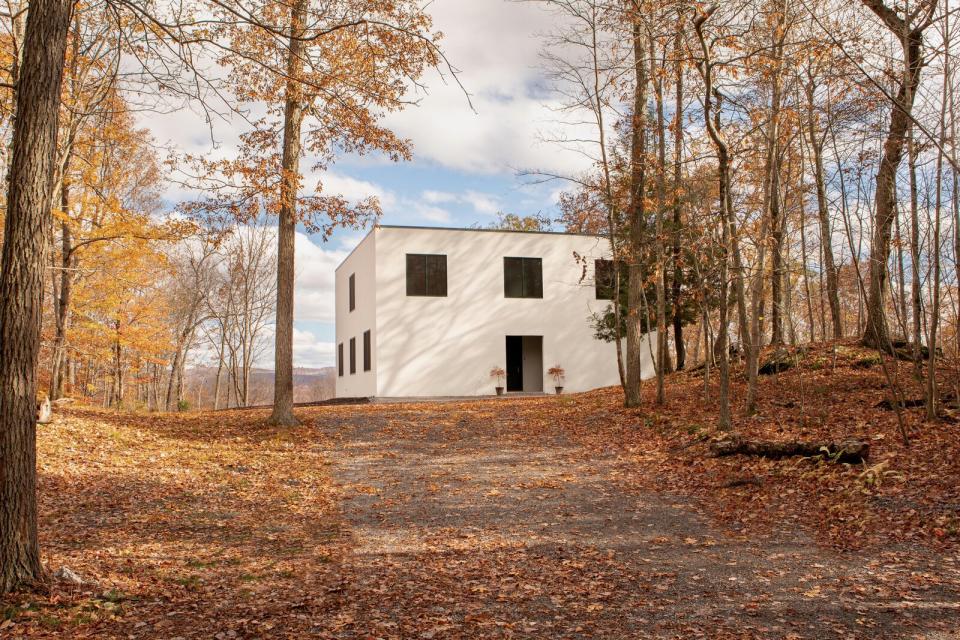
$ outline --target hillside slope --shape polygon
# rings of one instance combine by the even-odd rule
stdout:
[[[945,417],[933,422],[926,421],[923,406],[904,408],[901,413],[911,444],[906,447],[899,431],[897,412],[889,409],[891,392],[877,353],[849,343],[816,345],[792,352],[793,367],[779,374],[760,376],[758,414],[746,417],[743,412],[746,383],[741,369],[734,369],[731,392],[735,419],[732,431],[748,439],[780,441],[826,441],[861,440],[870,444],[870,459],[864,464],[836,464],[818,457],[771,460],[741,456],[712,458],[709,443],[726,435],[717,431],[716,371],[705,392],[703,370],[668,375],[666,405],[655,406],[654,382],[646,382],[643,407],[632,410],[622,409],[620,389],[608,389],[574,399],[577,413],[562,423],[581,443],[593,447],[616,447],[636,462],[634,481],[647,487],[701,496],[703,507],[743,532],[775,526],[807,526],[823,541],[842,548],[895,541],[919,540],[937,547],[956,547],[960,540],[960,428],[954,415],[957,372],[943,368],[939,372]],[[886,359],[889,374],[908,403],[923,398],[922,386],[912,375],[912,363]]]

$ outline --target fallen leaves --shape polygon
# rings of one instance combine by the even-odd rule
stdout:
[[[144,416],[77,409],[61,415],[40,430],[38,444],[41,545],[46,566],[63,567],[48,594],[28,595],[7,605],[9,626],[30,637],[69,633],[99,637],[125,637],[129,633],[153,637],[193,636],[197,629],[219,627],[228,638],[287,614],[290,598],[311,593],[340,544],[337,495],[329,480],[318,437],[307,427],[283,432],[260,424],[261,416],[245,412]]]
[[[828,606],[838,613],[829,630],[884,629],[891,616],[911,611],[910,624],[953,616],[958,590],[955,572],[947,574],[948,553],[934,566],[925,561],[921,544],[938,551],[957,549],[960,506],[960,447],[953,424],[921,423],[920,410],[905,412],[915,445],[907,450],[899,442],[893,413],[874,407],[884,393],[880,372],[855,365],[860,351],[849,346],[836,358],[808,357],[831,366],[799,366],[761,382],[760,415],[735,419],[737,432],[770,440],[860,438],[871,442],[874,457],[866,467],[806,459],[709,458],[713,396],[703,397],[702,378],[689,372],[668,378],[668,404],[657,408],[647,387],[642,410],[624,410],[616,388],[572,396],[455,403],[316,407],[300,412],[304,426],[288,430],[266,427],[260,411],[141,416],[71,408],[39,431],[41,542],[47,567],[65,567],[82,580],[53,582],[48,593],[20,594],[0,603],[0,636],[128,638],[367,637],[556,637],[603,635],[706,637],[818,637],[827,628],[790,610]],[[862,563],[856,554],[833,556],[806,543],[809,537],[839,549],[870,548]]]

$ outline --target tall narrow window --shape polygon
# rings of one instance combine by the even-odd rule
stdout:
[[[349,311],[353,311],[356,306],[355,274],[351,274],[349,277]]]
[[[613,300],[614,296],[615,285],[613,261],[604,259],[597,259],[595,262],[595,295],[597,300]]]
[[[343,343],[338,343],[338,376],[343,378],[344,374],[344,347]]]
[[[406,284],[408,296],[420,296],[443,297],[447,296],[447,255],[419,254],[406,254]]]
[[[613,300],[615,296],[616,285],[614,265],[613,260],[601,259],[595,260],[595,295],[597,300]],[[622,295],[626,295],[629,274],[625,264],[622,261],[619,266],[620,291]]]
[[[504,292],[506,298],[543,298],[542,281],[542,262],[541,258],[504,257]]]
[[[363,371],[371,371],[371,362],[372,358],[371,349],[371,331],[369,329],[363,333]]]
[[[356,373],[356,338],[350,338],[349,343],[350,372],[351,376]]]

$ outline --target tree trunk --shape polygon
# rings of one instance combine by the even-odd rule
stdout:
[[[220,348],[218,354],[218,365],[215,379],[215,383],[213,395],[213,409],[215,410],[219,409],[219,405],[222,373],[224,366],[225,333],[221,332]]]
[[[893,279],[888,279],[889,288],[891,296],[898,295],[899,304],[894,305],[896,319],[900,329],[900,334],[906,339],[910,339],[906,327],[906,323],[908,315],[908,308],[906,288],[906,269],[903,249],[905,245],[905,241],[902,236],[899,211],[896,211],[894,217],[894,243],[896,247],[897,287],[895,291]]]
[[[185,366],[190,346],[193,342],[194,338],[194,331],[192,327],[195,326],[195,318],[191,316],[190,320],[191,324],[191,328],[183,344],[179,365],[177,369],[175,395],[175,409],[179,411],[184,397]]]
[[[301,150],[301,128],[304,112],[301,87],[299,82],[304,44],[300,37],[307,17],[307,0],[295,0],[291,8],[291,36],[289,40],[282,159],[281,200],[278,229],[277,282],[274,405],[270,422],[277,425],[292,426],[298,424],[293,412],[293,330],[295,258],[294,250],[297,219],[297,197],[300,178],[299,165]]]
[[[784,41],[790,29],[786,12],[786,1],[778,0],[773,8],[776,13],[775,29],[771,32],[770,54],[772,60],[769,123],[767,134],[767,204],[771,237],[771,276],[772,280],[771,331],[771,345],[782,345],[784,341],[784,312],[783,308],[784,294],[784,248],[785,224],[781,188],[782,161],[780,120],[781,116]],[[753,336],[756,343],[752,348],[759,350],[761,338],[758,334]]]
[[[807,313],[807,319],[809,327],[809,342],[815,342],[815,320],[810,283],[808,264],[806,228],[806,211],[805,204],[801,196],[799,203],[799,212],[800,220],[799,227],[801,239],[801,246],[802,274],[806,299]],[[801,166],[800,175],[801,188],[803,183],[804,170]]]
[[[911,306],[912,350],[915,377],[919,380],[922,378],[922,363],[920,355],[921,337],[921,321],[922,307],[921,294],[919,208],[916,170],[917,154],[916,144],[913,138],[913,129],[912,124],[908,129],[908,174],[910,198],[910,243],[911,265]]]
[[[614,325],[615,347],[619,381],[622,389],[626,392],[626,379],[623,346],[623,339],[621,327],[622,323],[621,294],[622,287],[621,268],[622,264],[618,257],[618,248],[614,237],[616,230],[616,226],[612,216],[608,216],[608,224],[610,235],[609,241],[613,257],[612,262],[612,267],[614,271],[614,301],[613,305],[614,315]]]
[[[816,122],[814,89],[812,78],[805,89],[807,101],[808,129],[812,155],[820,235],[826,278],[827,297],[831,315],[832,337],[835,341],[843,336],[842,321],[839,299],[838,274],[832,248],[832,236],[826,192],[826,185],[823,158],[823,141],[818,134]]]
[[[719,351],[720,386],[719,395],[720,407],[718,429],[729,430],[732,425],[729,388],[728,306],[729,302],[729,256],[732,245],[737,269],[741,266],[731,207],[729,153],[727,142],[720,129],[719,104],[714,114],[714,96],[713,75],[713,64],[703,27],[718,6],[713,5],[694,19],[694,25],[703,56],[700,68],[704,83],[704,124],[717,152],[718,164],[719,216],[722,229],[720,259],[720,326],[715,346]],[[742,285],[742,271],[738,276],[741,332],[746,336],[748,332],[744,330],[745,314]]]
[[[681,184],[682,180],[683,114],[683,65],[681,64],[682,44],[681,31],[678,27],[674,43],[675,85],[674,142],[674,181],[672,230],[673,236],[673,277],[671,291],[672,318],[676,356],[676,370],[681,371],[685,368],[686,352],[683,336],[681,301],[683,278],[681,243],[682,217]]]
[[[181,368],[180,366],[182,355],[182,338],[180,338],[175,346],[174,356],[170,368],[165,401],[165,407],[166,411],[176,411],[179,398],[176,397],[176,391],[178,384],[177,380],[178,374]]]
[[[857,319],[856,323],[857,333],[860,333],[863,328],[863,309],[865,305],[866,293],[863,281],[861,266],[861,255],[858,244],[854,242],[850,212],[847,204],[848,192],[843,171],[838,171],[838,178],[840,201],[840,215],[856,278],[857,294]],[[840,166],[841,162],[838,145],[833,127],[828,129],[831,139],[831,144],[836,164]],[[827,107],[832,111],[832,105]]]
[[[757,456],[775,459],[798,456],[823,456],[837,463],[848,463],[859,464],[869,459],[870,447],[869,443],[856,440],[848,440],[840,442],[762,441],[751,441],[735,436],[728,439],[717,441],[710,445],[711,455],[718,457],[737,455]]]
[[[946,49],[944,54],[943,91],[941,99],[939,145],[937,155],[934,212],[935,217],[933,235],[933,286],[931,306],[930,332],[928,344],[929,354],[927,377],[927,385],[925,397],[927,418],[932,420],[939,416],[939,397],[936,366],[937,358],[937,343],[940,318],[941,234],[942,193],[944,149],[947,143],[946,119],[948,100],[947,95],[951,93],[950,81],[952,74],[950,48],[950,32],[949,13],[944,18],[943,30]],[[958,195],[955,189],[951,195],[956,203]],[[951,126],[956,115],[950,112]],[[956,180],[956,170],[953,176]]]
[[[114,345],[114,375],[115,387],[113,401],[118,409],[122,409],[124,400],[124,385],[122,355],[122,347],[120,339],[120,325],[118,320],[116,328],[116,339]]]
[[[642,349],[644,340],[641,324],[641,314],[644,280],[641,262],[644,250],[645,228],[646,113],[647,95],[647,82],[645,41],[639,17],[635,17],[633,26],[634,69],[636,81],[633,110],[631,153],[631,189],[629,209],[630,237],[630,256],[628,290],[626,384],[625,403],[627,407],[638,407],[640,403]]]
[[[0,594],[43,579],[37,534],[36,483],[36,371],[39,349],[45,274],[50,236],[52,182],[58,127],[59,103],[67,35],[73,4],[68,0],[34,0],[30,5],[24,42],[23,65],[17,85],[2,258],[0,265]]]
[[[666,157],[665,142],[666,132],[663,99],[662,65],[658,70],[656,66],[654,51],[655,41],[650,40],[650,67],[653,83],[657,123],[657,136],[656,237],[656,278],[655,283],[656,293],[657,345],[657,404],[662,405],[665,401],[665,374],[670,370],[666,316],[666,258],[664,228],[664,211],[666,204]]]
[[[769,150],[770,174],[768,201],[771,238],[771,276],[772,280],[771,293],[771,345],[778,346],[784,343],[783,322],[783,284],[784,276],[783,255],[784,235],[781,197],[779,129],[777,123],[779,119],[779,81],[775,81],[774,99],[771,105],[773,114],[770,134],[775,137],[769,141]],[[759,348],[760,336],[756,335],[757,344],[750,348]]]
[[[72,270],[72,257],[73,253],[71,228],[67,221],[62,221],[61,226],[61,252],[59,286],[55,308],[55,333],[53,349],[50,391],[49,396],[51,400],[57,400],[63,396],[63,392],[66,364],[66,333],[68,325],[71,299],[73,277]],[[61,209],[65,216],[69,206],[69,182],[65,174],[61,181]]]
[[[922,66],[923,31],[927,25],[922,23],[918,28],[913,28],[892,9],[888,8],[882,0],[862,0],[864,4],[880,17],[891,32],[901,41],[904,57],[904,72],[891,110],[890,121],[876,179],[874,224],[871,246],[866,328],[863,337],[863,344],[888,351],[890,339],[884,304],[888,273],[887,264],[890,251],[891,229],[897,209],[896,175],[901,162],[906,141],[906,135],[910,124],[916,90],[919,84]],[[925,4],[933,10],[938,0],[928,0]]]

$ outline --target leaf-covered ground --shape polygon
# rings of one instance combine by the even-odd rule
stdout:
[[[313,637],[328,638],[646,637],[771,638],[955,638],[960,611],[960,467],[960,428],[952,421],[924,423],[921,408],[903,413],[914,442],[908,450],[899,440],[895,413],[875,406],[887,396],[882,370],[870,353],[847,344],[798,353],[793,370],[762,381],[760,413],[735,422],[738,433],[769,439],[868,439],[874,452],[865,467],[805,459],[773,461],[708,457],[708,441],[714,435],[715,396],[704,397],[702,374],[671,375],[666,407],[654,408],[648,382],[644,409],[624,410],[617,389],[572,396],[433,403],[317,407],[299,411],[304,426],[288,431],[263,426],[264,412],[136,416],[74,409],[40,430],[41,524],[44,561],[52,571],[65,565],[89,582],[78,586],[54,580],[46,592],[20,594],[1,602],[0,637],[193,638]],[[906,364],[896,373],[909,398],[920,397]]]

